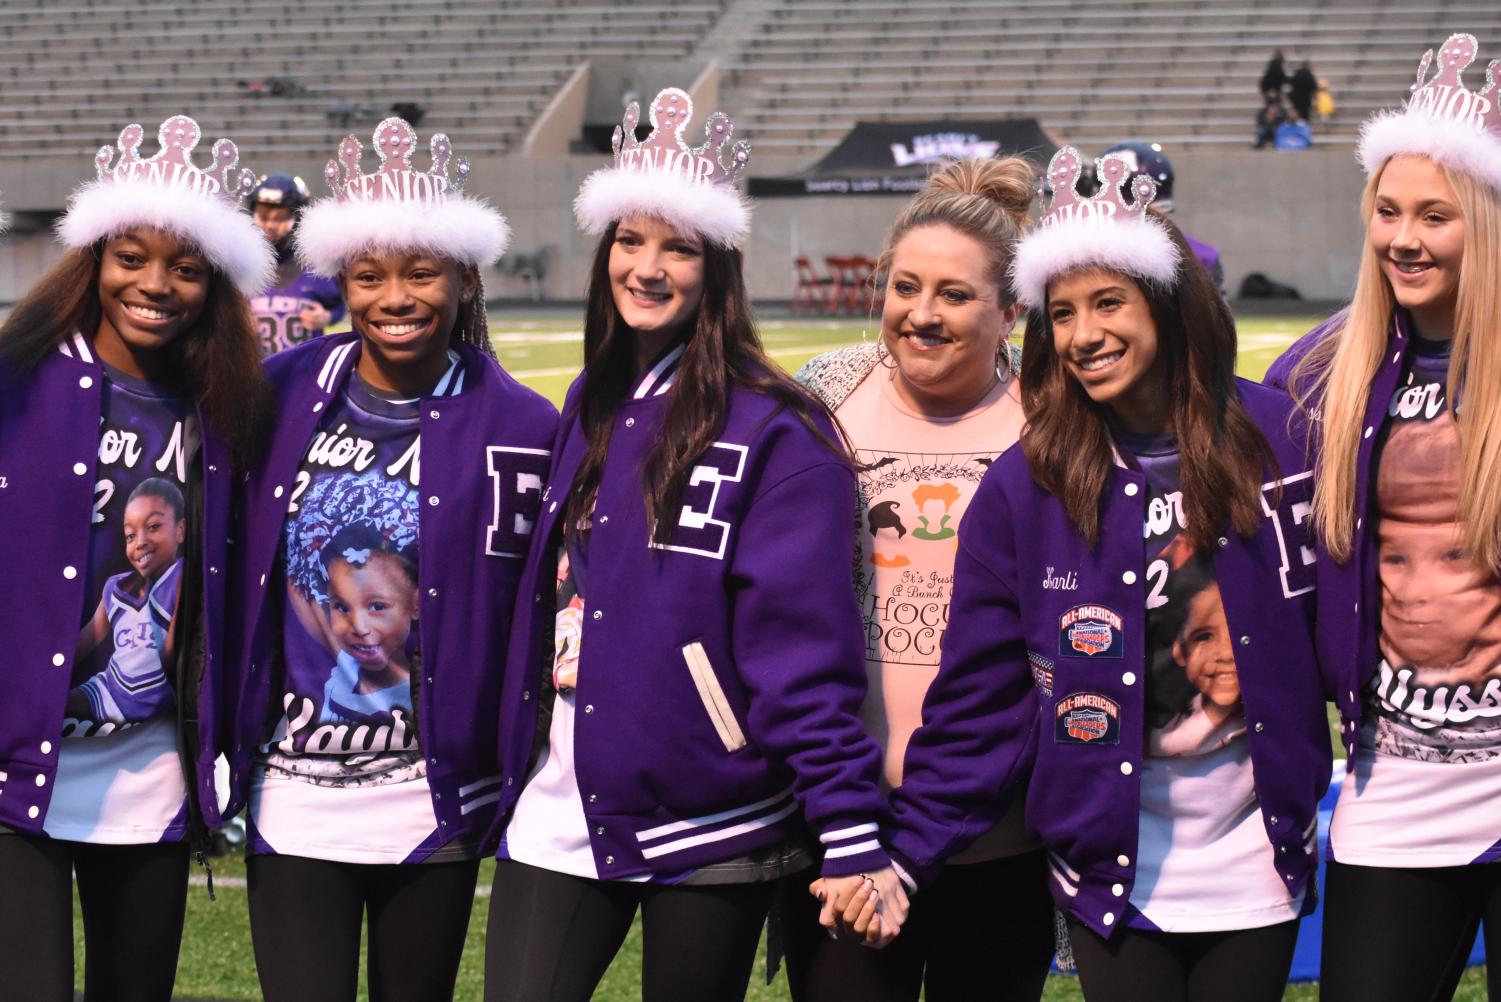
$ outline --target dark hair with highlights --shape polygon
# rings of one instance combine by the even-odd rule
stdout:
[[[270,388],[262,372],[257,331],[246,299],[232,281],[216,268],[210,267],[204,309],[197,323],[163,349],[210,430],[225,443],[237,468],[245,470],[259,449],[270,424],[273,406]],[[43,359],[76,331],[91,338],[99,325],[102,313],[99,288],[104,240],[92,246],[70,250],[21,300],[0,329],[0,355],[26,372],[35,369]]]
[[[1254,534],[1262,518],[1259,495],[1265,476],[1277,467],[1270,446],[1241,403],[1234,386],[1237,340],[1234,318],[1210,277],[1172,221],[1153,213],[1180,251],[1180,261],[1173,289],[1125,277],[1140,288],[1149,305],[1158,336],[1158,362],[1166,374],[1171,426],[1177,440],[1187,537],[1195,548],[1208,550],[1227,524],[1242,536]],[[1027,425],[1021,441],[1034,481],[1062,501],[1077,529],[1093,546],[1099,539],[1101,505],[1114,459],[1104,406],[1095,404],[1062,363],[1055,349],[1047,302],[1030,309],[1023,341],[1021,392]]]
[[[666,543],[676,520],[661,516],[678,508],[693,467],[723,430],[729,388],[733,384],[770,397],[782,408],[791,410],[836,455],[847,458],[845,450],[828,436],[819,421],[834,421],[826,406],[802,389],[767,356],[757,333],[742,272],[740,251],[706,240],[703,244],[703,293],[690,336],[679,364],[663,426],[642,464],[641,477],[647,512],[655,543]],[[619,222],[609,225],[595,250],[586,297],[583,386],[577,410],[589,444],[572,484],[565,509],[566,525],[580,525],[594,506],[616,413],[637,379],[634,335],[616,308],[609,275],[609,261]]]

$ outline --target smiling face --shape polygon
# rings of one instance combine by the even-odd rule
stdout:
[[[608,275],[614,303],[623,321],[636,334],[638,362],[648,360],[685,331],[697,314],[704,288],[704,245],[701,237],[649,216],[631,216],[619,221],[609,253]]]
[[[197,324],[205,305],[212,271],[206,258],[189,244],[161,230],[142,228],[106,240],[101,251],[98,290],[101,313],[94,344],[103,362],[138,378],[147,378],[161,366],[160,351]]]
[[[1235,706],[1240,701],[1240,691],[1229,630],[1219,586],[1211,583],[1190,600],[1182,629],[1173,646],[1173,657],[1185,670],[1188,680],[1202,693],[1206,704],[1225,709]]]
[[[1016,308],[1003,300],[998,283],[991,276],[990,252],[979,241],[943,223],[909,229],[892,247],[882,319],[882,339],[896,366],[893,378],[898,395],[918,412],[937,417],[959,415],[975,407],[997,380],[997,352],[1015,323]]]
[[[350,261],[341,275],[341,285],[353,326],[364,342],[358,370],[367,383],[381,390],[418,395],[430,388],[447,368],[447,348],[462,303],[470,302],[477,292],[477,272],[447,258],[421,253],[364,254]]]
[[[361,679],[356,691],[369,692],[395,684],[409,677],[410,667],[406,653],[406,644],[418,615],[417,588],[401,558],[385,553],[373,553],[358,566],[340,558],[330,565],[328,585],[330,624],[334,635],[341,647],[360,667]]]
[[[123,516],[125,554],[134,570],[148,583],[156,580],[177,558],[178,552],[185,539],[185,521],[176,517],[171,504],[163,497],[142,493],[129,502]]]
[[[1399,305],[1410,310],[1421,334],[1436,339],[1451,338],[1466,228],[1452,189],[1440,168],[1424,156],[1399,156],[1390,161],[1383,170],[1375,194],[1375,204],[1368,226],[1368,241]]]
[[[1066,371],[1080,384],[1093,402],[1109,407],[1127,430],[1139,434],[1157,434],[1164,430],[1168,409],[1161,370],[1157,327],[1147,299],[1135,281],[1111,270],[1092,268],[1075,271],[1053,280],[1048,287],[1047,313],[1051,325],[1054,349]]]

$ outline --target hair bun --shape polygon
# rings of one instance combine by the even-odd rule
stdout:
[[[1026,218],[1035,194],[1036,168],[1028,161],[1016,155],[999,159],[969,159],[952,161],[939,168],[930,178],[927,188],[932,191],[965,194],[982,197],[995,203],[1019,224]]]

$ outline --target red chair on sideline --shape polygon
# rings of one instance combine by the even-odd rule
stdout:
[[[797,257],[794,262],[796,274],[796,283],[789,309],[793,313],[810,313],[820,315],[831,312],[832,300],[835,290],[835,281],[832,276],[818,274],[808,257]]]

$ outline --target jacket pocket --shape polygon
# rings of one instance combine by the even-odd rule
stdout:
[[[734,752],[746,746],[747,741],[708,659],[703,645],[696,641],[682,647],[682,654],[703,705],[715,729],[728,752]]]

